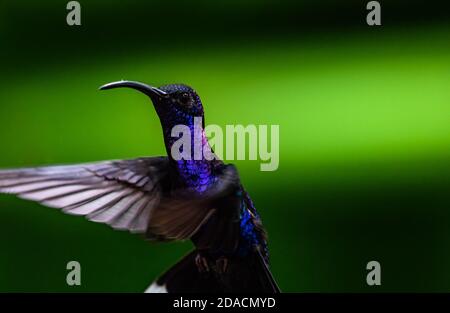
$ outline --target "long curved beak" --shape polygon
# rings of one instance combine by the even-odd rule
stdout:
[[[112,82],[104,85],[99,88],[101,90],[106,90],[115,88],[126,87],[134,89],[139,91],[149,96],[152,100],[156,100],[156,97],[166,97],[168,94],[164,91],[158,88],[139,82],[121,80],[123,81]]]

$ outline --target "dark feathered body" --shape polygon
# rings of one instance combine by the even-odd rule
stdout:
[[[172,106],[168,111],[166,107],[158,112],[160,117],[165,142],[168,154],[171,154],[170,148],[177,139],[173,137],[171,130],[177,125],[185,125],[190,128],[191,140],[191,159],[172,161],[172,165],[181,185],[192,190],[194,192],[201,194],[208,191],[211,186],[216,182],[218,175],[225,165],[222,161],[216,158],[213,160],[208,160],[202,155],[201,160],[195,160],[195,142],[199,142],[199,147],[202,152],[207,151],[211,151],[204,129],[204,113],[201,101],[197,94],[190,87],[183,85],[167,85],[159,88],[169,93],[188,93],[192,96],[193,109],[187,112],[181,108],[174,101]],[[266,261],[268,261],[268,251],[265,232],[262,226],[262,223],[250,197],[241,185],[234,193],[239,202],[239,208],[238,212],[240,234],[238,242],[238,247],[231,251],[214,251],[215,256],[234,254],[242,257],[246,256],[256,248],[260,248]],[[196,236],[201,237],[203,229],[208,229],[208,221]],[[198,125],[195,124],[195,118],[201,119],[202,123]]]

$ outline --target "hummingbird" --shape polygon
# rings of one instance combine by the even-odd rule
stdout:
[[[202,151],[214,153],[205,134],[204,110],[200,97],[193,88],[183,84],[171,84],[155,87],[139,82],[122,80],[101,86],[99,90],[105,90],[124,87],[134,89],[148,96],[153,104],[160,121],[167,156],[145,157],[133,159],[105,161],[73,165],[62,165],[0,170],[0,193],[14,194],[21,198],[38,202],[45,206],[61,209],[64,213],[84,216],[91,221],[108,224],[115,229],[140,234],[147,240],[164,242],[192,240],[194,249],[154,281],[144,292],[152,293],[201,292],[253,292],[276,293],[281,292],[269,268],[269,256],[266,232],[262,225],[261,219],[250,197],[241,183],[237,168],[231,164],[226,164],[216,156],[212,158],[175,158],[171,152],[176,140],[172,135],[172,129],[179,124],[194,130],[194,118],[201,118],[202,124],[198,132],[191,131],[191,136],[199,136]],[[186,151],[193,154],[195,140],[191,140],[192,147]]]

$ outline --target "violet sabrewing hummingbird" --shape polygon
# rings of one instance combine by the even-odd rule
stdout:
[[[270,270],[266,234],[252,201],[242,185],[236,167],[216,158],[195,157],[194,141],[200,142],[201,151],[212,151],[205,134],[204,111],[200,97],[191,87],[181,84],[164,85],[158,88],[134,81],[118,81],[101,86],[101,90],[125,87],[137,90],[148,96],[153,104],[161,123],[167,156],[97,162],[77,165],[65,165],[5,170],[0,171],[0,192],[14,194],[21,198],[39,202],[45,206],[59,208],[65,213],[86,216],[89,220],[108,224],[116,229],[143,234],[146,239],[156,241],[172,241],[191,240],[194,246],[193,250],[152,283],[145,292],[280,292]],[[187,158],[175,158],[171,153],[176,140],[172,135],[172,129],[178,125],[183,125],[189,128],[193,137]],[[195,131],[195,118],[201,118],[200,131]]]

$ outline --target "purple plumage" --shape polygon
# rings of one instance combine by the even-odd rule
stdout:
[[[198,156],[195,155],[196,149],[200,151],[211,151],[204,129],[204,109],[200,98],[194,90],[188,86],[179,84],[177,85],[168,85],[160,87],[160,89],[170,94],[179,94],[178,98],[172,98],[157,106],[157,110],[163,130],[166,147],[168,154],[172,154],[171,148],[178,138],[173,138],[172,129],[177,125],[183,125],[189,128],[191,146],[189,148],[189,160],[184,159],[175,161],[177,172],[181,184],[197,193],[201,194],[207,191],[216,182],[217,178],[216,172],[224,165],[222,161],[216,158],[213,160],[207,160],[202,154],[200,160],[194,160]],[[265,261],[268,263],[268,250],[265,232],[262,226],[261,220],[248,194],[244,191],[241,185],[236,193],[240,203],[239,217],[240,221],[240,235],[237,254],[241,256],[246,256],[254,249],[260,247]],[[194,143],[198,143],[197,148]]]

